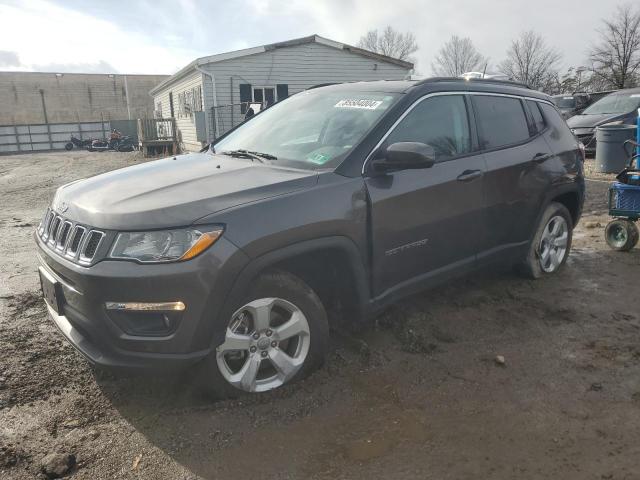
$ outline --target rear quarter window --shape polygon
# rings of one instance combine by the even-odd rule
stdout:
[[[545,120],[548,126],[550,127],[549,138],[554,141],[561,142],[564,148],[570,148],[576,144],[576,141],[565,121],[555,107],[546,103],[539,103],[541,109]]]
[[[476,95],[474,99],[476,114],[480,136],[481,147],[485,149],[492,149],[523,142],[531,136],[522,104],[518,98],[495,96]]]

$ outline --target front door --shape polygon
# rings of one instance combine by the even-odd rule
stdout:
[[[427,169],[398,171],[379,176],[369,176],[365,179],[370,198],[373,249],[374,291],[379,296],[406,285],[474,263],[478,247],[485,241],[483,187],[485,164],[483,156],[473,153],[467,101],[463,94],[426,97],[414,106],[390,133],[379,151],[396,142],[419,142],[431,145],[436,152],[435,165]]]

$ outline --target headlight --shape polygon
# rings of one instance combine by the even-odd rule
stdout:
[[[110,258],[135,260],[144,263],[181,261],[193,258],[207,249],[222,235],[223,229],[219,227],[208,227],[206,228],[192,228],[144,232],[127,232],[119,233],[109,255]]]
[[[624,121],[623,120],[619,120],[617,121],[610,122],[600,125],[601,126],[609,126],[620,125],[624,123]]]

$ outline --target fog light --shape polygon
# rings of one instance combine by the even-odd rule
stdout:
[[[183,313],[179,311],[172,311],[160,312],[156,311],[124,310],[113,310],[108,310],[108,317],[126,334],[136,336],[167,336],[175,332],[181,320]]]
[[[149,312],[178,311],[184,311],[186,307],[184,303],[180,301],[175,302],[158,302],[154,303],[144,302],[106,302],[105,305],[108,310],[130,311]]]

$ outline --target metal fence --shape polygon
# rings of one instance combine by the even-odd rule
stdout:
[[[245,119],[245,115],[248,103],[243,103],[231,104],[214,107],[212,107],[208,113],[208,141],[212,141],[221,136],[233,128],[242,123]]]
[[[16,125],[0,126],[0,153],[10,153],[36,151],[58,150],[63,149],[69,141],[72,134],[81,139],[100,138],[105,138],[111,129],[110,122],[99,122],[60,123],[48,124]]]

